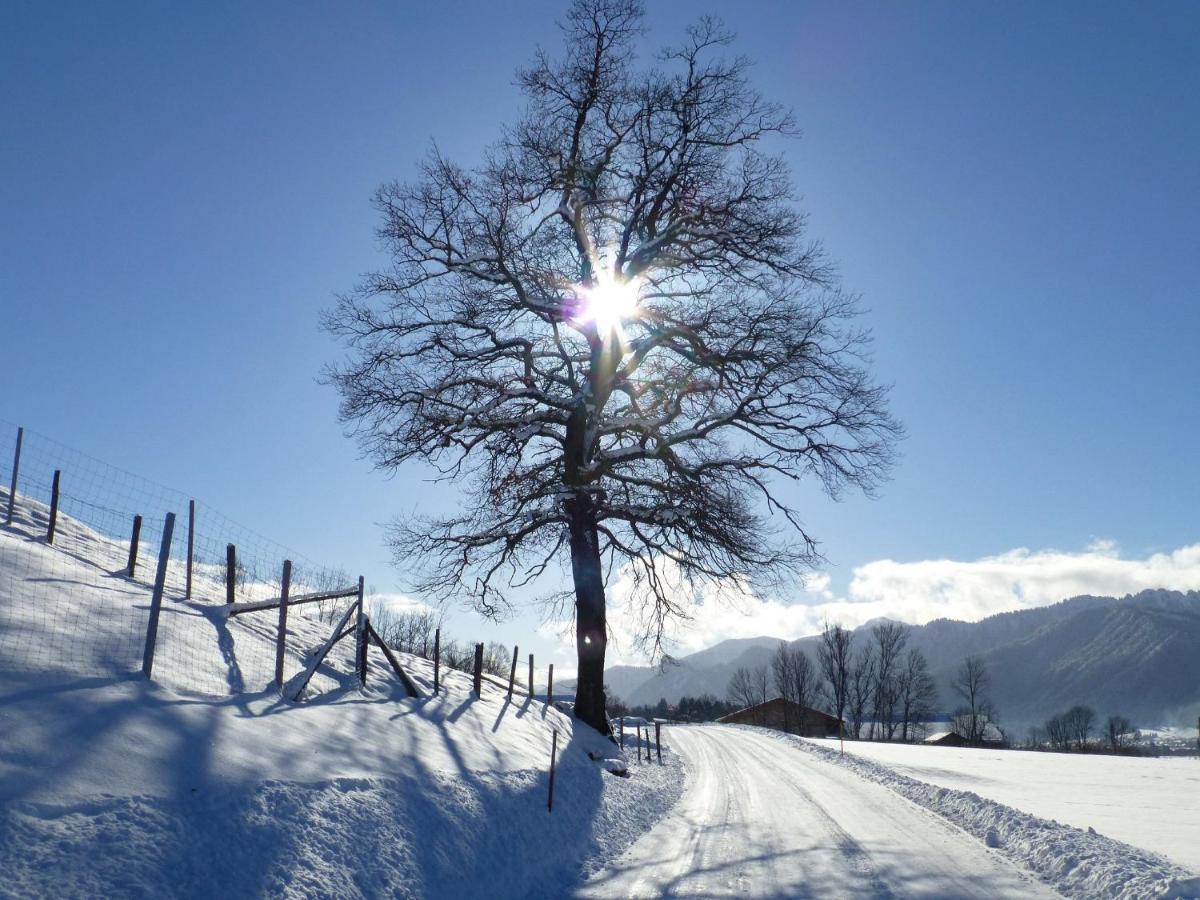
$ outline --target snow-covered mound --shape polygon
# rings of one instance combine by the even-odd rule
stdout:
[[[432,665],[402,653],[398,657],[425,697],[409,698],[380,654],[372,649],[366,689],[352,676],[351,641],[342,642],[315,678],[307,700],[293,704],[270,686],[274,654],[275,612],[227,618],[219,604],[165,600],[152,683],[138,675],[150,588],[119,575],[124,549],[67,518],[52,548],[30,531],[0,528],[0,869],[5,897],[173,896],[561,896],[614,856],[667,810],[682,788],[677,759],[664,747],[664,765],[628,765],[631,778],[617,778],[603,770],[602,758],[620,756],[612,742],[540,700],[513,698],[492,682],[475,699],[467,675],[445,671],[442,692],[432,695]],[[288,677],[294,675],[332,630],[328,622],[298,613],[289,619]],[[548,769],[554,732],[559,750],[553,813],[547,811]]]

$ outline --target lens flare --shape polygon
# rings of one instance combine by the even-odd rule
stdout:
[[[607,335],[623,333],[622,323],[637,314],[640,283],[637,278],[625,280],[615,278],[612,273],[603,271],[597,274],[595,286],[581,289],[580,294],[583,301],[580,318],[594,323],[599,333]]]

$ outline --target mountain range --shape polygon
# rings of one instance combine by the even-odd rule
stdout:
[[[1093,707],[1101,721],[1110,714],[1125,715],[1141,728],[1177,724],[1194,726],[1200,713],[1200,592],[1149,590],[1123,597],[1078,596],[1050,606],[998,614],[974,623],[943,619],[908,628],[908,646],[923,650],[939,688],[939,709],[946,714],[959,704],[950,682],[965,656],[975,654],[985,661],[991,680],[990,694],[1001,721],[1014,734],[1078,702]],[[732,674],[740,667],[769,666],[780,639],[767,637],[727,640],[707,649],[657,666],[615,666],[605,670],[608,691],[629,705],[645,705],[708,693],[724,698]],[[817,635],[790,642],[808,652],[816,663]],[[869,639],[870,622],[853,632],[856,646]]]

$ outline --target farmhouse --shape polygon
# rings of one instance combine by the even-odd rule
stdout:
[[[961,730],[953,729],[933,733],[922,742],[927,745],[962,747],[974,745],[964,736]],[[1005,745],[1005,739],[998,727],[988,721],[983,727],[982,740],[973,746],[997,747]]]
[[[771,728],[808,737],[827,737],[839,735],[840,720],[823,712],[787,701],[780,696],[771,700],[729,714],[718,719],[720,723],[745,724]]]

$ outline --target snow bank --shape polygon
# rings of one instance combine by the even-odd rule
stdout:
[[[31,535],[0,528],[0,869],[4,896],[282,896],[286,897],[561,896],[616,856],[674,804],[683,784],[677,757],[664,745],[664,765],[628,765],[629,779],[606,773],[603,760],[621,756],[612,742],[539,699],[514,697],[488,680],[476,699],[468,675],[443,671],[443,692],[433,696],[431,663],[400,653],[401,662],[425,696],[409,699],[380,653],[372,650],[366,689],[353,676],[352,644],[339,645],[321,668],[305,703],[289,703],[256,672],[273,656],[274,612],[225,620],[221,607],[166,598],[153,683],[129,671],[145,628],[148,590],[116,573],[106,540],[70,520],[60,521],[65,547],[48,547]],[[299,670],[332,626],[299,614],[289,620],[288,676]],[[546,811],[550,751],[555,731],[559,749],[553,814]]]
[[[1031,870],[1067,897],[1123,899],[1200,897],[1200,878],[1159,856],[1090,831],[1086,831],[1030,815],[968,791],[939,787],[902,775],[881,764],[853,755],[841,755],[837,750],[795,736],[772,732],[780,740],[789,742],[802,751],[851,770],[867,780],[882,784],[975,836],[1011,860]]]
[[[1187,869],[1200,872],[1200,806],[1186,799],[1200,796],[1200,764],[1195,757],[1146,757],[1013,751],[981,748],[928,747],[900,743],[847,741],[845,752],[873,760],[921,782],[972,792],[1044,819],[1052,819],[1085,830],[1090,827],[1102,834],[1162,856]],[[836,741],[819,741],[826,746],[836,747]]]

